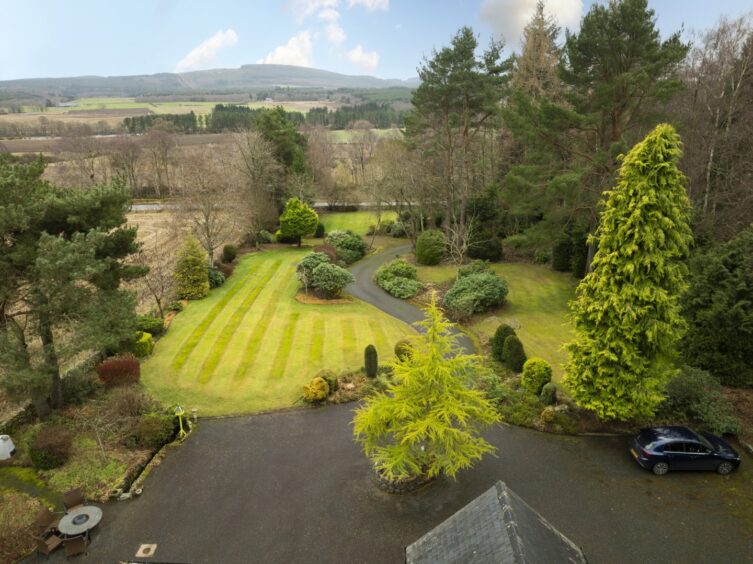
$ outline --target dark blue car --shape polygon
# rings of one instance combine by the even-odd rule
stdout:
[[[672,470],[713,470],[723,475],[729,474],[740,465],[740,456],[726,441],[712,434],[703,432],[699,433],[685,427],[677,426],[643,428],[638,435],[632,439],[629,446],[631,454],[641,466],[652,471],[657,475],[663,475]]]

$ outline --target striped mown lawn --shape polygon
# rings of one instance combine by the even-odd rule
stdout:
[[[320,217],[321,222],[325,225],[325,230],[328,232],[335,230],[351,230],[356,233],[363,236],[366,234],[370,226],[376,224],[376,215],[374,211],[356,211],[354,212],[344,212],[322,213]],[[389,220],[395,220],[397,216],[396,211],[382,211],[382,221]]]
[[[295,300],[298,284],[295,274],[295,265],[310,249],[291,248],[244,255],[225,285],[203,300],[193,302],[175,318],[167,334],[158,341],[153,354],[142,366],[142,381],[155,396],[166,404],[179,404],[187,408],[197,407],[202,415],[248,413],[291,406],[301,395],[301,389],[319,369],[330,368],[334,370],[353,369],[363,366],[363,348],[371,342],[376,346],[381,360],[391,359],[394,342],[412,333],[410,327],[361,301],[340,305],[304,305]]]

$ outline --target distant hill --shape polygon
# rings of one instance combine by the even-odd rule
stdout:
[[[247,92],[277,87],[337,89],[342,88],[362,89],[403,87],[414,88],[417,84],[417,80],[382,79],[370,76],[353,76],[317,69],[285,65],[267,65],[249,64],[236,69],[215,69],[181,73],[162,73],[150,75],[116,76],[85,76],[62,78],[38,78],[0,81],[0,100],[18,97],[65,98],[156,95]]]

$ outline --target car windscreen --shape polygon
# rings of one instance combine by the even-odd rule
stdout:
[[[643,431],[639,433],[636,439],[639,445],[647,450],[651,450],[652,445],[656,442],[657,438],[653,432],[647,431]]]
[[[691,431],[694,437],[697,440],[709,450],[713,451],[717,450],[716,449],[707,438],[694,431]]]

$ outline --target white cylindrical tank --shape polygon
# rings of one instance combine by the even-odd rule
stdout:
[[[7,460],[11,458],[15,452],[15,447],[13,442],[9,435],[0,435],[0,461]]]

